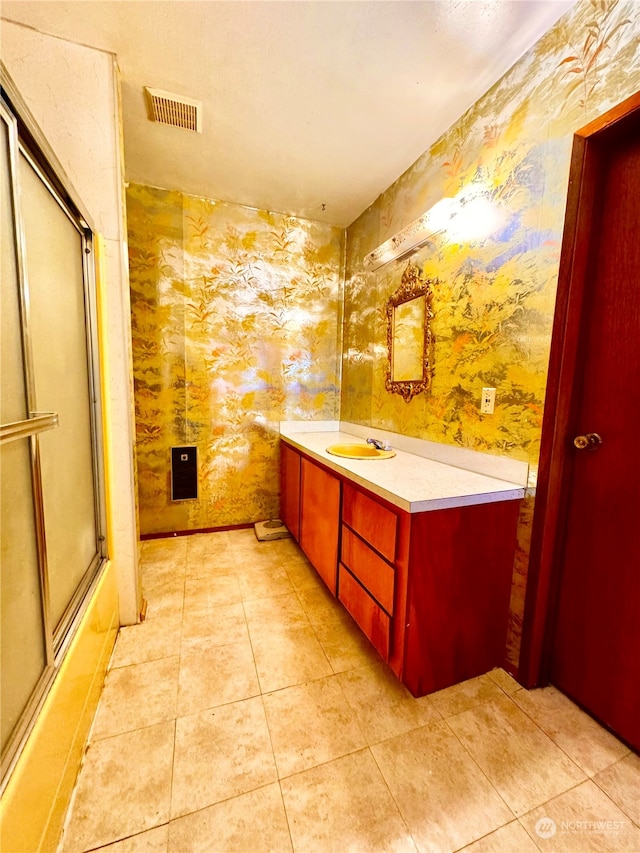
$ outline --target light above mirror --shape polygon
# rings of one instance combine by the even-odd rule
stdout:
[[[463,188],[454,198],[446,197],[440,200],[417,219],[365,256],[363,263],[365,268],[373,271],[417,249],[437,233],[446,231],[449,238],[455,242],[483,241],[502,224],[504,218],[488,190],[476,184]]]
[[[427,241],[430,236],[442,230],[451,219],[456,202],[454,198],[443,198],[426,212],[377,248],[365,256],[363,263],[366,268],[374,270],[418,247]]]

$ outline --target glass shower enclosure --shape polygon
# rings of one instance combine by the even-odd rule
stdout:
[[[101,442],[100,394],[96,361],[97,346],[92,231],[72,200],[59,173],[36,142],[29,126],[3,89],[0,127],[2,151],[1,163],[0,426],[0,730],[2,745],[2,778],[5,782],[59,667],[106,554]]]

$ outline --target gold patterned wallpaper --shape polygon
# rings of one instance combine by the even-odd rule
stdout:
[[[281,419],[331,419],[336,418],[527,461],[536,471],[573,131],[640,89],[640,24],[634,0],[580,0],[562,19],[351,225],[346,234],[345,269],[342,265],[344,232],[320,224],[133,184],[128,190],[128,206],[141,533],[152,533],[247,523],[279,512],[276,424]],[[363,267],[364,256],[445,197],[455,200],[460,216],[410,258],[439,283],[433,293],[434,379],[430,390],[408,402],[386,391],[386,301],[399,285],[408,260],[392,263],[373,273]],[[534,498],[532,489],[523,504],[513,582],[507,661],[517,667]],[[172,504],[169,498],[169,447],[185,442],[198,445],[201,488],[199,501]],[[481,387],[497,387],[495,414],[479,414]]]
[[[573,132],[640,89],[640,20],[637,3],[582,0],[353,223],[347,231],[341,419],[527,461],[536,472]],[[385,304],[398,285],[409,260],[398,260],[372,273],[363,266],[364,256],[444,198],[455,199],[458,216],[409,259],[422,267],[425,277],[439,279],[433,294],[434,377],[431,390],[407,403],[399,396],[386,393]],[[510,663],[517,665],[534,498],[532,491],[523,505],[513,587],[509,650]],[[482,386],[497,388],[495,414],[482,416],[479,407]]]
[[[127,193],[140,520],[141,534],[226,526],[278,516],[279,506],[278,421],[338,418],[344,231],[321,224],[131,183]],[[170,447],[189,443],[198,446],[199,500],[173,503],[170,499]]]

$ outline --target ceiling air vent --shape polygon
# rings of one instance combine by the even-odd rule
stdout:
[[[202,102],[164,91],[145,87],[149,108],[149,119],[162,124],[198,132],[202,132],[201,122]]]

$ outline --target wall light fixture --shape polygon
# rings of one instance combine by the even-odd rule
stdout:
[[[485,240],[499,225],[503,217],[488,196],[487,191],[473,185],[462,190],[454,197],[444,197],[418,218],[364,257],[364,268],[373,271],[394,260],[399,259],[423,245],[436,233],[446,231],[454,242]]]

